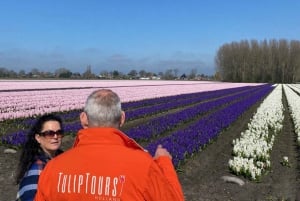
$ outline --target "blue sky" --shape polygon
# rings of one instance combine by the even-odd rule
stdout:
[[[155,72],[164,72],[168,69],[179,69],[180,73],[188,73],[193,69],[197,69],[197,73],[214,74],[215,70],[214,58],[218,50],[222,45],[233,41],[275,39],[300,40],[300,1],[294,0],[202,0],[84,0],[51,0],[46,1],[36,0],[1,0],[0,5],[0,66],[17,71],[23,69],[27,72],[34,68],[50,71],[62,67],[69,69],[73,72],[85,72],[87,65],[91,65],[93,73],[99,73],[103,70],[116,70],[126,73],[133,69]]]

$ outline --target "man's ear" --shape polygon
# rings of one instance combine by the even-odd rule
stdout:
[[[87,114],[85,112],[81,112],[80,116],[80,120],[81,124],[84,129],[87,128],[88,128],[88,121]]]
[[[123,112],[122,110],[120,122],[120,127],[122,127],[124,125],[126,117],[125,114],[124,110]]]

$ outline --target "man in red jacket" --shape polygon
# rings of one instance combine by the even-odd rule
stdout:
[[[39,179],[38,188],[35,201],[63,201],[71,200],[74,201],[90,200],[111,201],[131,201],[135,200],[160,201],[171,201],[184,200],[182,189],[172,163],[172,158],[168,151],[160,145],[157,148],[154,158],[132,139],[118,129],[125,123],[125,113],[122,111],[120,99],[117,94],[110,90],[106,89],[94,91],[87,99],[84,110],[80,115],[80,120],[83,127],[78,133],[73,148],[65,152],[59,156],[51,160],[41,174]]]

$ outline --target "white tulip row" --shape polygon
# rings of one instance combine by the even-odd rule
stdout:
[[[284,91],[286,95],[289,108],[290,113],[293,120],[295,129],[295,133],[297,134],[298,142],[299,145],[300,143],[300,96],[292,90],[290,85],[284,85]],[[293,87],[291,87],[294,89],[297,89]],[[298,90],[300,91],[299,87]]]
[[[300,84],[288,84],[289,87],[292,88],[292,89],[300,94]]]
[[[282,128],[282,124],[284,117],[283,113],[282,94],[282,85],[277,85],[275,89],[265,98],[263,102],[259,107],[248,125],[247,130],[241,133],[241,137],[237,139],[233,140],[233,152],[234,158],[229,160],[229,167],[234,173],[239,175],[243,175],[252,180],[259,180],[259,179],[266,169],[270,168],[270,152],[272,149],[275,136]]]

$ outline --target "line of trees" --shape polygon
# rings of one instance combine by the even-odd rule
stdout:
[[[98,74],[93,73],[90,65],[88,65],[83,73],[73,72],[68,69],[63,67],[56,69],[53,73],[48,71],[42,71],[34,67],[30,72],[25,72],[23,69],[18,72],[13,71],[15,70],[10,70],[4,67],[0,67],[0,78],[19,79],[154,79],[173,80],[177,79],[192,80],[213,80],[215,76],[210,76],[202,74],[197,74],[197,69],[192,69],[190,73],[186,74],[179,75],[179,70],[175,68],[176,69],[168,69],[164,72],[159,72],[158,74],[144,70],[136,71],[138,70],[131,70],[126,74],[120,71],[116,70],[109,71],[103,70]]]
[[[243,40],[239,42],[234,42],[222,45],[216,54],[215,61],[217,68],[217,75],[222,81],[241,82],[253,82],[276,83],[292,83],[300,81],[300,41],[295,40],[289,41],[285,39],[276,40],[272,39],[268,41],[266,40],[261,41],[253,40],[249,41],[247,40]]]

